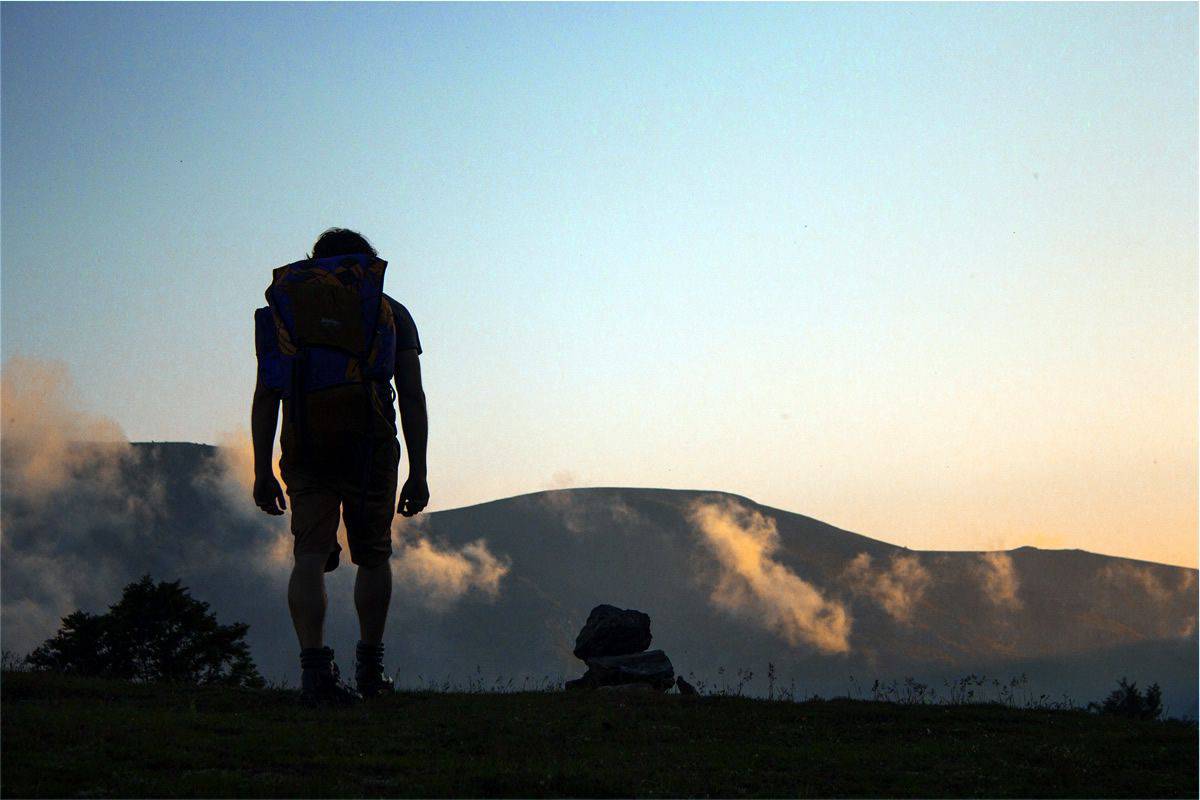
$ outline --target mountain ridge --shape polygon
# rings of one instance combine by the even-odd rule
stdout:
[[[719,495],[778,513],[793,515],[850,535],[910,552],[930,555],[974,553],[1011,553],[1024,550],[1052,553],[1080,553],[1142,564],[1200,571],[1198,567],[1089,550],[1082,548],[1050,548],[1027,544],[1005,549],[991,550],[965,549],[961,550],[919,549],[854,531],[793,510],[760,502],[750,497],[720,489],[712,489],[603,485],[589,485],[533,490],[434,511],[428,513],[445,513],[534,496],[564,493],[597,491],[602,492],[646,492]],[[177,446],[199,448],[214,456],[221,452],[223,445],[200,442],[168,441],[132,441],[133,447],[150,447]]]
[[[654,645],[668,652],[680,674],[712,679],[722,670],[744,668],[757,673],[747,691],[761,691],[766,666],[823,694],[845,693],[848,675],[940,681],[973,672],[1002,675],[1033,665],[1049,694],[1096,700],[1122,676],[1162,683],[1169,703],[1194,708],[1196,697],[1196,569],[1075,550],[916,551],[719,490],[609,487],[539,490],[394,521],[392,567],[396,583],[387,640],[390,663],[405,676],[465,676],[479,669],[496,675],[571,678],[583,671],[569,647],[592,606],[605,602],[646,611],[653,619]],[[7,473],[4,484],[3,635],[6,648],[25,652],[53,633],[60,617],[77,608],[97,612],[116,600],[122,585],[145,573],[164,580],[180,579],[222,619],[247,622],[252,650],[266,676],[293,681],[295,648],[284,601],[291,547],[287,517],[268,517],[250,503],[248,461],[237,449],[194,443],[140,443],[130,447],[106,447],[74,460],[53,491],[27,491]],[[350,596],[354,569],[345,560],[330,576],[327,639],[342,653],[357,635]]]

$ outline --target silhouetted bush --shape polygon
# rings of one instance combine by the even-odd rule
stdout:
[[[7,672],[21,672],[29,670],[29,665],[25,659],[14,652],[9,650],[4,650],[0,652],[0,670]]]
[[[1136,683],[1130,683],[1123,677],[1119,682],[1118,688],[1112,691],[1102,704],[1089,703],[1088,708],[1099,713],[1145,719],[1158,719],[1162,713],[1162,704],[1161,689],[1157,683],[1152,684],[1143,694],[1137,687]]]
[[[214,684],[261,687],[263,683],[244,640],[249,625],[239,623],[220,625],[206,603],[191,598],[178,581],[154,583],[148,575],[124,588],[121,599],[101,616],[78,610],[64,618],[59,631],[30,654],[26,660],[35,669],[137,681],[170,681],[194,684]]]

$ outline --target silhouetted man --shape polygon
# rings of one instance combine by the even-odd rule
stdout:
[[[319,237],[309,258],[276,269],[266,294],[269,306],[256,311],[256,347],[259,369],[251,416],[255,468],[254,501],[267,514],[282,515],[288,504],[272,471],[273,447],[281,400],[283,408],[280,469],[291,502],[294,564],[288,587],[289,608],[301,649],[302,699],[306,704],[344,703],[392,691],[392,681],[384,674],[382,641],[391,593],[391,524],[395,511],[409,517],[424,509],[429,498],[426,476],[427,417],[419,363],[421,348],[415,325],[406,308],[381,292],[386,264],[362,235],[333,227]],[[356,653],[356,691],[339,681],[331,650],[322,639],[327,599],[323,574],[338,567],[341,548],[336,539],[339,517],[344,520],[351,561],[357,566],[354,597],[361,631]],[[410,471],[396,502],[399,450],[391,384],[393,377]]]

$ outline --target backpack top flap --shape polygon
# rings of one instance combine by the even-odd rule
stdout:
[[[281,359],[291,360],[303,355],[298,385],[288,388],[308,391],[369,379],[386,380],[390,375],[395,333],[382,289],[387,262],[370,255],[356,254],[304,260],[276,268],[266,296],[274,323],[277,350]]]
[[[340,350],[353,357],[364,359],[372,347],[379,319],[386,262],[370,255],[356,254],[295,262],[274,270],[272,283],[266,291],[266,299],[276,318],[280,350],[283,355],[294,355],[299,347],[322,347]]]

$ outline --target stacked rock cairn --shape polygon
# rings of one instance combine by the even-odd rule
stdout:
[[[606,604],[593,608],[576,639],[573,654],[588,666],[584,676],[565,683],[565,689],[638,689],[666,691],[677,684],[681,693],[692,694],[696,691],[680,677],[677,682],[671,661],[662,650],[646,651],[651,642],[650,617],[643,612],[631,609],[625,610]]]

